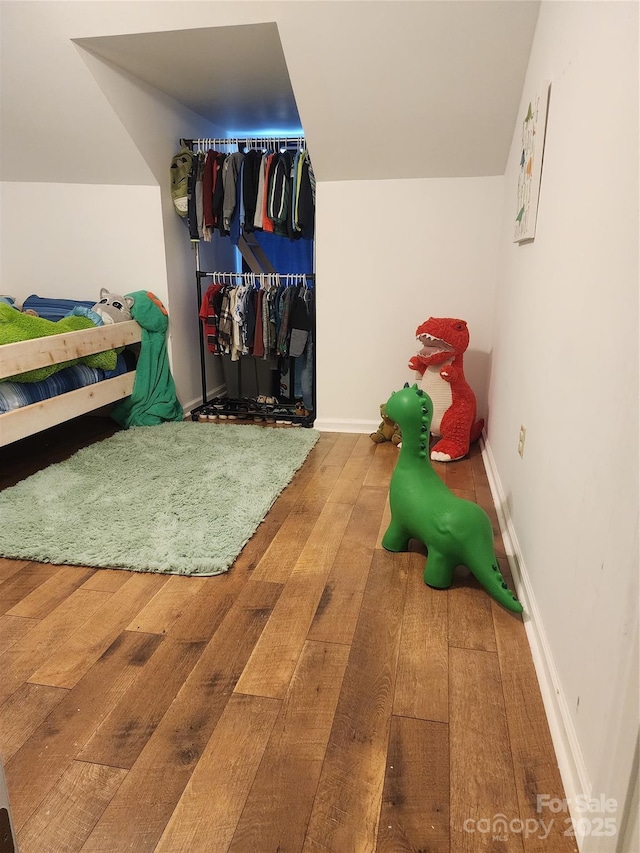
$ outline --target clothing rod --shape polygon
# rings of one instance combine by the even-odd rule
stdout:
[[[211,272],[199,271],[198,274],[201,277],[216,276],[233,276],[241,278],[248,278],[259,279],[268,277],[273,278],[277,277],[282,278],[290,277],[291,278],[303,278],[315,280],[315,274],[305,273],[293,273],[267,272],[263,273],[218,271]]]
[[[258,148],[275,149],[296,147],[297,148],[306,148],[305,137],[280,136],[270,137],[255,136],[257,137],[210,138],[188,139],[183,139],[182,142],[186,147],[213,148],[227,146],[235,146],[245,148]]]

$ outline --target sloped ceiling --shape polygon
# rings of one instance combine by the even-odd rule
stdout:
[[[304,129],[318,181],[332,181],[484,176],[504,174],[539,8],[539,0],[232,0],[106,0],[87,2],[1,0],[0,174],[5,181],[153,184],[162,163],[181,135],[209,135],[212,125],[229,135]],[[141,131],[172,134],[170,141],[149,138],[141,142]]]
[[[540,3],[526,0],[427,0],[423,2],[298,2],[282,4],[276,22],[199,28],[76,39],[76,43],[163,92],[232,135],[304,128],[318,180],[484,176],[504,173]]]
[[[265,23],[101,37],[75,40],[76,44],[107,60],[173,98],[204,118],[232,133],[270,128],[300,132],[300,120],[276,23]]]

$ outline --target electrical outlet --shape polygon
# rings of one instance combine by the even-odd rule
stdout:
[[[518,445],[518,452],[521,458],[524,454],[524,447],[526,435],[526,429],[524,425],[521,425],[520,429]]]

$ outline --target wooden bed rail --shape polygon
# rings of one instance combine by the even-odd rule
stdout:
[[[135,379],[134,371],[109,379],[38,402],[0,415],[0,447],[1,447],[106,405],[122,400],[131,394]]]
[[[25,371],[47,366],[87,355],[125,346],[141,341],[141,328],[135,320],[129,321],[27,340],[0,346],[0,380]]]

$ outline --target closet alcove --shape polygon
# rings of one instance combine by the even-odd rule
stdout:
[[[315,406],[315,286],[314,263],[315,209],[315,177],[304,137],[268,136],[259,138],[215,138],[183,139],[173,164],[177,181],[190,161],[185,218],[195,257],[195,280],[200,321],[201,404],[191,412],[194,420],[237,418],[312,426]],[[207,391],[206,352],[222,360],[226,393],[209,404]],[[238,253],[234,270],[221,268],[215,246],[229,239]],[[200,245],[213,244],[214,270],[202,264]]]
[[[304,135],[276,23],[268,22],[75,39],[77,45],[102,61],[100,68],[85,60],[160,184],[164,198],[162,213],[168,276],[166,297],[170,314],[172,365],[184,407],[193,411],[204,401],[225,394],[232,397],[279,396],[283,389],[286,402],[294,400],[294,391],[275,380],[273,366],[266,369],[264,364],[250,366],[249,359],[230,366],[198,344],[202,326],[199,318],[198,283],[204,290],[212,279],[199,276],[202,272],[235,273],[256,272],[247,254],[266,253],[269,262],[260,271],[307,272],[309,285],[313,285],[313,248],[309,253],[311,266],[288,265],[271,247],[260,246],[260,235],[248,238],[254,249],[237,252],[227,237],[209,242],[201,240],[194,246],[183,223],[167,203],[170,161],[184,139],[290,137]],[[152,108],[154,127],[145,125],[123,96],[132,94],[120,85],[124,76],[134,88],[144,87],[144,96],[158,101]],[[124,73],[116,86],[105,70],[106,66]],[[289,242],[285,236],[276,238],[283,245]]]

